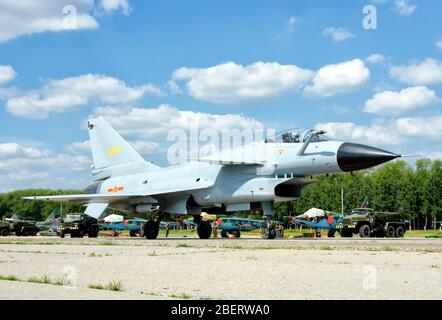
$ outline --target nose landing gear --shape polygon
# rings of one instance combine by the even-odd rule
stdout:
[[[194,216],[194,223],[198,224],[197,225],[197,233],[200,239],[209,239],[212,233],[212,227],[210,222],[201,219],[201,216]]]

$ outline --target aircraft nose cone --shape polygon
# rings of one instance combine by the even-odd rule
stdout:
[[[347,172],[351,171],[355,171],[365,169],[381,164],[400,157],[401,156],[384,150],[372,147],[363,145],[351,143],[343,143],[339,148],[337,154],[337,160],[338,164],[342,171]]]

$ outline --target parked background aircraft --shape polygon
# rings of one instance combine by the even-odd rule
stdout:
[[[333,212],[315,208],[311,208],[303,214],[297,216],[292,218],[292,224],[313,229],[315,229],[318,235],[320,236],[322,230],[328,230],[328,236],[333,238],[337,230],[337,226],[342,219],[343,219],[343,215],[339,214]]]

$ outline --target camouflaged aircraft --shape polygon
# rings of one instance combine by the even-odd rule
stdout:
[[[77,203],[84,203],[86,207],[85,214],[98,218],[108,207],[117,210],[141,214],[155,212],[156,218],[148,221],[144,228],[144,236],[149,239],[157,238],[161,220],[165,213],[176,215],[192,215],[197,226],[197,232],[200,238],[205,239],[211,237],[211,223],[201,219],[201,212],[227,214],[240,211],[260,210],[266,218],[273,215],[272,201],[289,201],[299,198],[303,188],[315,180],[307,178],[315,175],[348,172],[370,168],[401,156],[373,147],[347,142],[328,140],[324,135],[325,131],[295,129],[282,132],[271,138],[220,151],[175,165],[161,168],[143,159],[102,117],[88,120],[88,129],[93,160],[92,173],[94,184],[88,188],[86,194],[51,196],[33,196],[25,199]]]

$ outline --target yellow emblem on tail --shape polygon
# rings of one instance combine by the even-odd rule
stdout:
[[[109,156],[113,156],[119,154],[121,154],[123,148],[121,147],[123,146],[114,146],[109,148],[107,153],[108,153]]]

